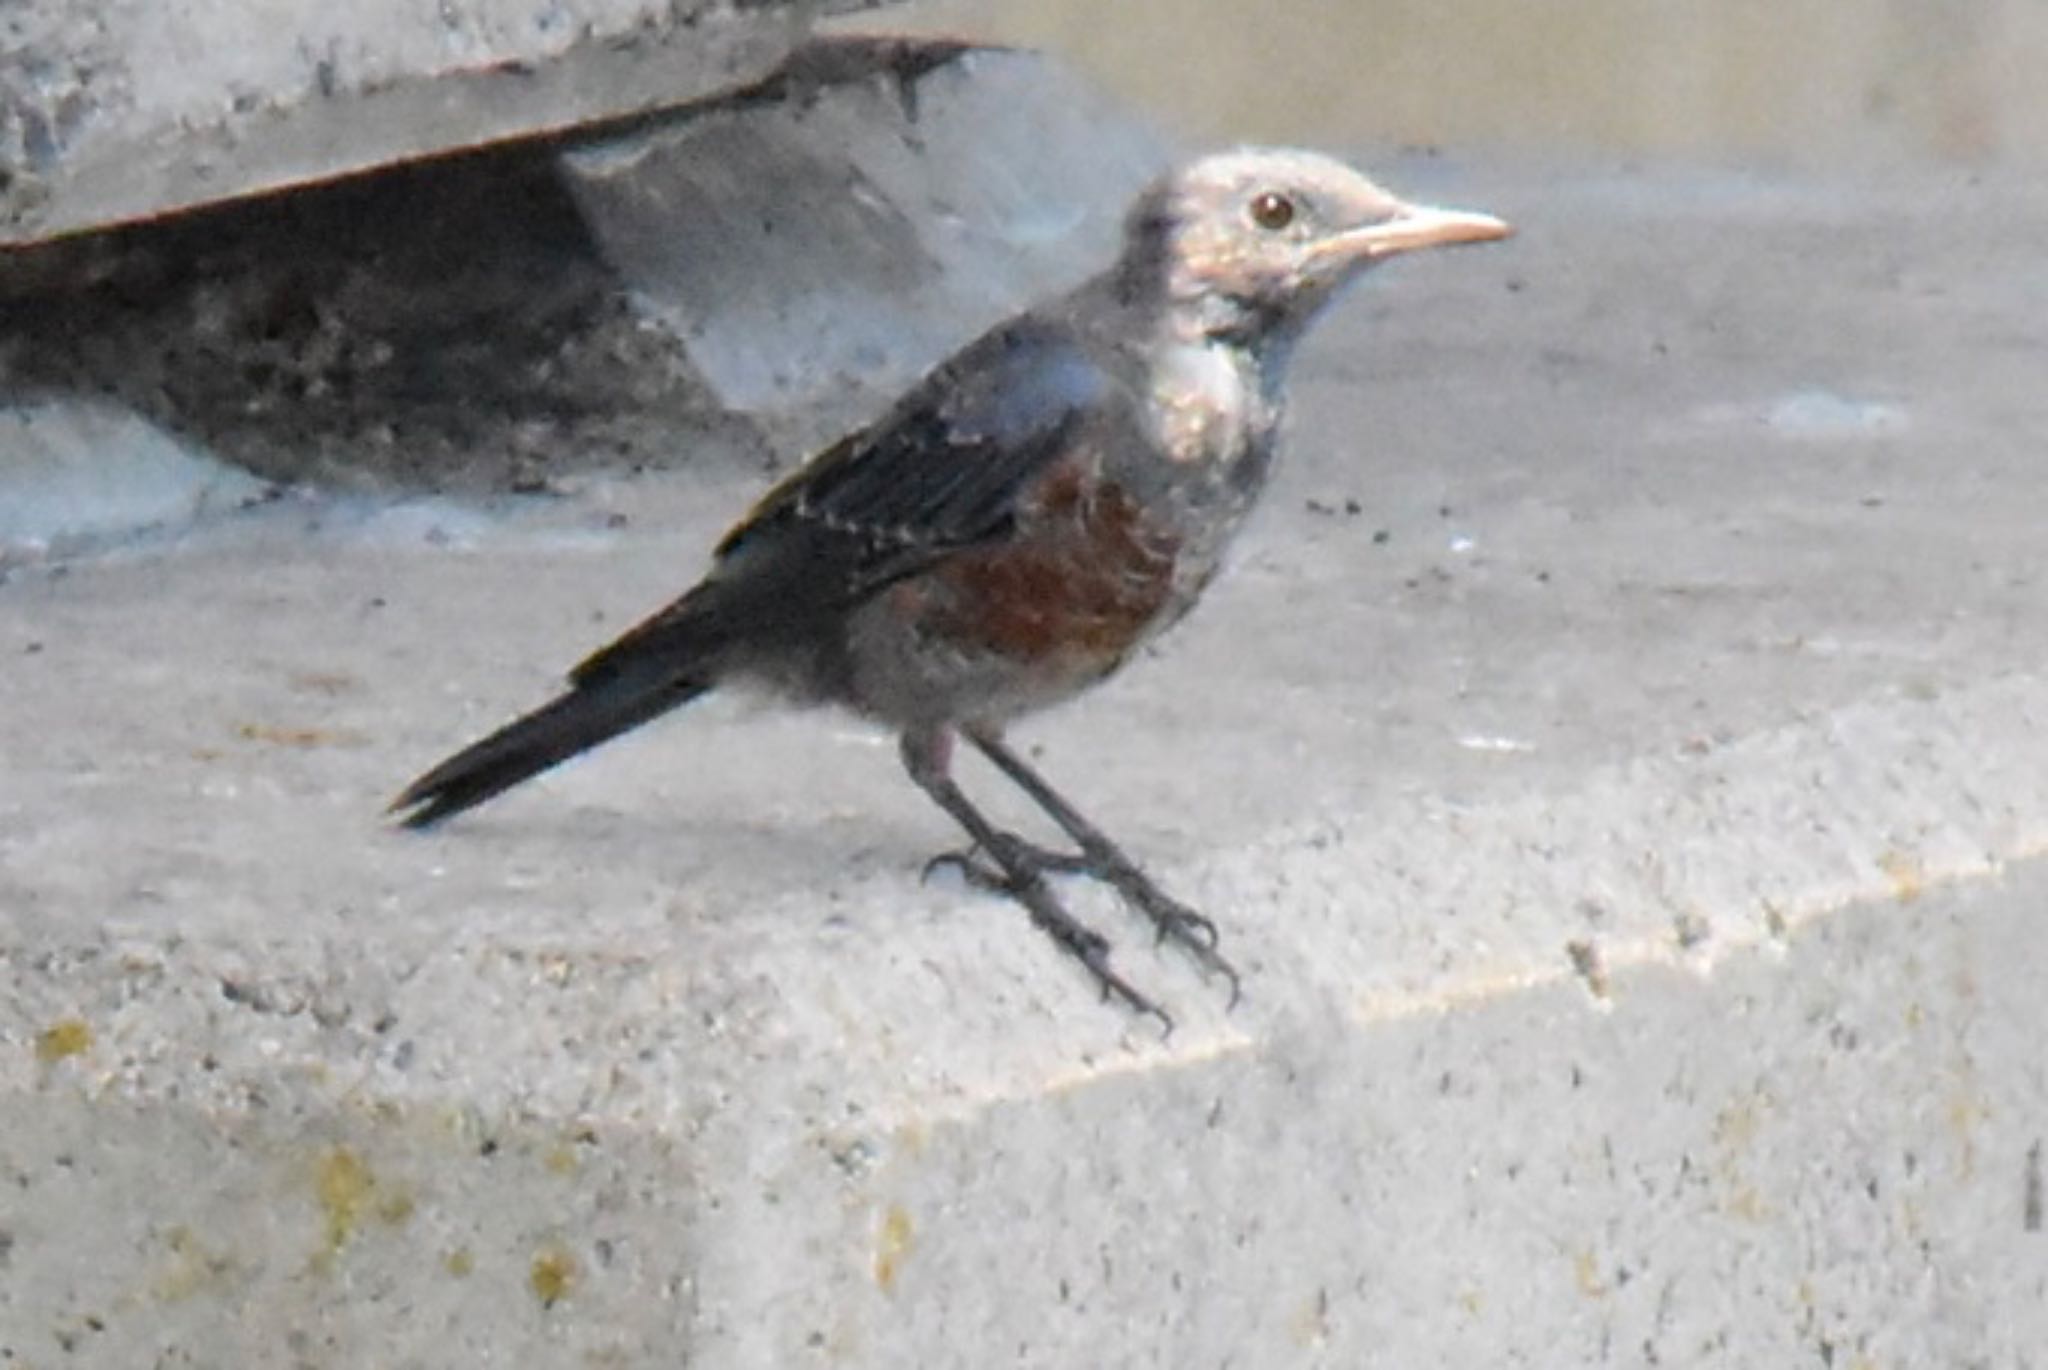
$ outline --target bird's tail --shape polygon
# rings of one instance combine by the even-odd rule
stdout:
[[[708,683],[661,673],[621,671],[584,682],[542,707],[515,720],[443,762],[410,784],[389,807],[393,813],[409,810],[401,821],[407,828],[423,829],[489,800],[514,785],[691,700],[711,687]]]

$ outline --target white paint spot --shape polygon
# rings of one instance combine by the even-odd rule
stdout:
[[[1863,399],[1819,389],[1792,391],[1765,402],[1725,402],[1695,408],[1674,424],[1661,429],[1660,436],[1681,438],[1698,428],[1761,427],[1779,437],[1798,442],[1831,442],[1886,437],[1902,432],[1909,422],[1905,407],[1883,401]]]
[[[1850,397],[1823,390],[1803,390],[1781,397],[1766,410],[1765,422],[1773,430],[1788,437],[1804,439],[1829,439],[1878,435],[1896,432],[1905,427],[1905,413],[1899,406]]]
[[[1534,742],[1502,735],[1480,734],[1465,734],[1456,739],[1459,746],[1472,751],[1496,753],[1530,753],[1536,750]]]

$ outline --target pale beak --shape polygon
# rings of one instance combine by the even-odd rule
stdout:
[[[1322,245],[1323,252],[1369,261],[1421,248],[1496,240],[1509,236],[1513,230],[1507,222],[1487,214],[1405,204],[1391,218],[1333,236]]]

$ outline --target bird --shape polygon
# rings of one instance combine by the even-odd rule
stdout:
[[[722,686],[753,686],[795,703],[837,705],[895,732],[907,776],[963,830],[970,845],[931,860],[1022,906],[1032,922],[1084,967],[1101,996],[1173,1029],[1173,1016],[1113,963],[1111,940],[1073,914],[1049,877],[1075,875],[1101,882],[1239,1000],[1240,980],[1212,919],[1172,896],[1012,749],[1007,726],[1104,681],[1183,617],[1224,565],[1226,550],[1268,481],[1280,429],[1288,361],[1304,331],[1344,287],[1387,258],[1424,248],[1501,239],[1513,230],[1499,217],[1405,202],[1344,162],[1309,150],[1249,147],[1197,156],[1158,177],[1137,196],[1124,219],[1121,252],[1099,275],[993,326],[928,372],[874,421],[825,447],[772,487],[716,545],[697,585],[573,667],[560,695],[451,756],[406,786],[389,807],[406,828],[425,829]],[[959,738],[1025,794],[1074,846],[1052,849],[994,824],[969,798],[951,773]]]

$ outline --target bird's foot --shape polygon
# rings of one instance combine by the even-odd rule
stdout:
[[[1115,999],[1133,1011],[1159,1020],[1164,1038],[1171,1035],[1175,1025],[1171,1014],[1120,974],[1110,963],[1110,939],[1081,922],[1057,899],[1044,877],[1049,874],[1093,873],[1085,856],[1042,848],[1010,834],[1000,834],[998,842],[940,854],[926,863],[923,874],[928,880],[937,870],[953,868],[973,887],[1008,897],[1023,905],[1033,923],[1086,968],[1105,999]]]
[[[1126,903],[1140,911],[1154,924],[1157,943],[1172,943],[1184,949],[1206,973],[1221,976],[1229,986],[1228,1008],[1235,1008],[1241,996],[1240,972],[1217,950],[1221,935],[1213,920],[1163,891],[1140,869],[1112,847],[1102,851],[1082,854],[1079,871],[1112,887]]]
[[[1110,963],[1110,940],[1079,921],[1055,898],[1042,879],[1034,879],[1025,884],[1008,886],[1006,891],[1024,905],[1034,924],[1083,964],[1105,999],[1115,999],[1134,1012],[1155,1018],[1161,1026],[1162,1039],[1170,1037],[1176,1024],[1170,1013],[1123,977]]]
[[[1221,976],[1229,985],[1228,1006],[1234,1008],[1242,995],[1239,971],[1217,950],[1220,936],[1214,921],[1161,890],[1146,874],[1114,847],[1084,852],[1056,851],[1005,833],[1008,861],[979,845],[938,855],[926,863],[922,877],[928,880],[941,869],[953,869],[974,888],[1018,898],[1032,908],[1034,919],[1061,943],[1072,950],[1102,978],[1103,974],[1069,938],[1051,928],[1021,892],[1019,879],[1028,879],[1042,888],[1044,875],[1081,875],[1112,887],[1123,901],[1145,915],[1154,925],[1157,943],[1175,943],[1192,956],[1205,973]],[[1100,953],[1106,967],[1106,940],[1080,925],[1061,909],[1062,918],[1102,946]],[[1171,1022],[1148,1000],[1141,1008]],[[1127,994],[1104,982],[1105,992],[1129,999]],[[1020,865],[1029,871],[1023,878],[1014,873]]]

